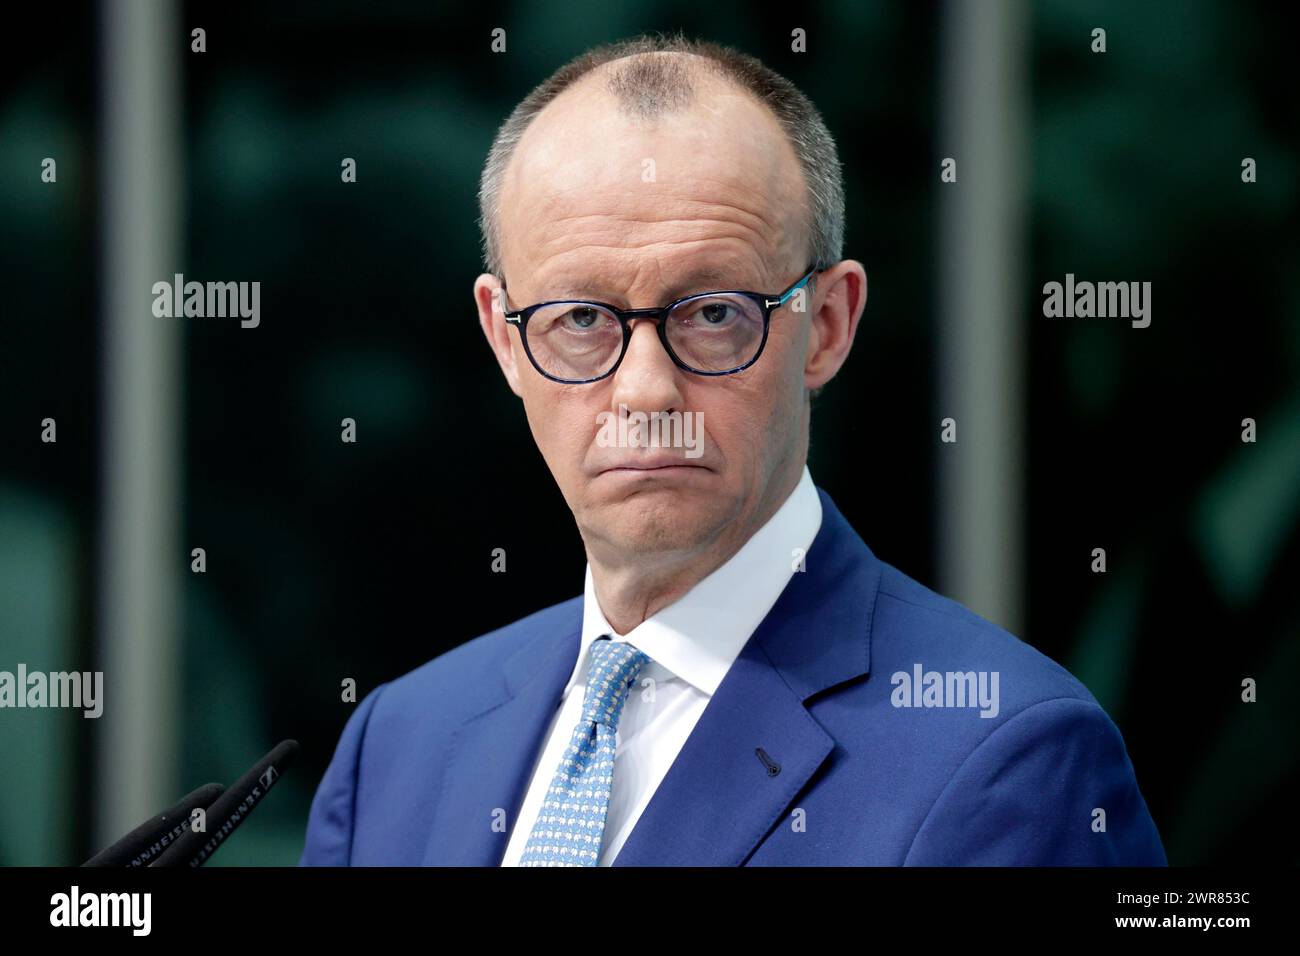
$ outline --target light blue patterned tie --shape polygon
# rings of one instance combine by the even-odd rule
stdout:
[[[602,638],[592,643],[583,711],[551,784],[520,859],[520,866],[597,866],[599,858],[611,791],[616,749],[615,734],[630,688],[640,670],[651,658],[627,642],[616,642]]]

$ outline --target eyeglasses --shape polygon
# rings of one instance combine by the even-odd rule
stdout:
[[[611,376],[621,363],[631,340],[630,320],[643,318],[655,321],[662,346],[677,367],[696,375],[715,376],[732,374],[750,367],[760,356],[766,343],[772,311],[786,304],[822,267],[814,262],[802,277],[783,292],[774,295],[745,291],[723,291],[692,294],[659,308],[619,309],[606,303],[577,300],[548,301],[504,313],[505,321],[518,327],[525,351],[537,371],[550,380],[567,384],[586,384]]]

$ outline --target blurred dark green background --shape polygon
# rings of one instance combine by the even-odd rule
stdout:
[[[866,264],[871,292],[852,358],[814,406],[811,469],[878,556],[942,591],[940,320],[943,117],[945,6],[852,0],[792,7],[778,22],[737,3],[640,2],[632,4],[477,3],[458,10],[417,3],[182,4],[174,11],[177,238],[158,277],[261,281],[261,327],[244,331],[232,320],[181,320],[175,395],[158,395],[177,416],[174,685],[152,812],[208,779],[229,782],[283,737],[303,743],[299,766],[216,859],[217,865],[296,863],[312,794],[352,706],[339,700],[345,676],[364,693],[456,644],[581,591],[584,556],[570,516],[480,335],[470,291],[480,269],[475,189],[494,130],[529,89],[586,47],[649,30],[680,30],[749,51],[796,82],[821,109],[845,162],[849,220],[845,254]],[[1300,161],[1293,38],[1266,8],[1227,3],[1031,3],[1023,6],[1023,161],[1012,174],[1025,202],[1015,331],[1023,391],[1011,429],[1021,447],[1016,632],[1082,678],[1120,727],[1172,863],[1297,861],[1295,675],[1300,668]],[[105,284],[111,272],[103,47],[108,6],[41,14],[0,45],[0,669],[92,669],[106,660],[100,620],[111,547],[103,464],[108,420]],[[104,730],[70,712],[0,711],[0,864],[78,863],[106,841]],[[1146,280],[1154,284],[1152,327],[1043,318],[1040,289],[1070,271],[1081,279]],[[358,182],[340,184],[342,157],[358,160]],[[189,573],[192,547],[207,549],[207,573]],[[508,549],[509,574],[490,573],[495,547]],[[1108,52],[1089,52],[1093,27],[1108,29]],[[45,156],[58,158],[58,184],[40,182]],[[1243,156],[1258,160],[1259,182],[1241,183]],[[358,421],[358,443],[339,442],[343,417]],[[1092,548],[1107,548],[1108,573],[1090,572]],[[507,29],[507,54],[490,53],[490,31]],[[1258,680],[1259,702],[1241,703],[1242,678]],[[57,419],[58,444],[39,441],[44,417]],[[1258,420],[1258,443],[1240,441],[1242,418]],[[790,51],[792,28],[807,30],[808,53]],[[207,52],[189,51],[191,28],[206,29]]]

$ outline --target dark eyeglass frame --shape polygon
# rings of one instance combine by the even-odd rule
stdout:
[[[772,313],[784,304],[816,274],[826,270],[819,262],[813,262],[801,278],[782,292],[774,295],[744,290],[720,290],[688,295],[659,308],[620,309],[610,304],[592,300],[565,299],[542,302],[520,309],[503,312],[505,321],[517,327],[525,352],[536,370],[547,379],[563,384],[586,384],[602,380],[614,374],[621,364],[630,344],[631,333],[630,320],[646,318],[655,322],[659,339],[666,352],[677,367],[692,374],[713,377],[737,373],[753,365],[763,353],[768,335]],[[762,338],[753,358],[741,365],[731,369],[719,371],[700,370],[688,365],[677,356],[668,340],[666,318],[672,310],[692,300],[714,297],[719,295],[740,295],[751,299],[761,308],[763,316]],[[623,334],[623,345],[618,357],[609,370],[594,378],[573,380],[556,377],[545,371],[530,351],[526,329],[528,321],[535,312],[544,307],[563,304],[598,307],[615,315],[620,322]],[[505,283],[502,278],[502,290],[504,295]]]

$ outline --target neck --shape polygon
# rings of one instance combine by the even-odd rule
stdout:
[[[588,541],[587,552],[597,599],[604,617],[619,636],[625,635],[638,625],[685,595],[697,584],[724,564],[772,517],[793,491],[802,475],[802,464],[792,476],[771,484],[749,513],[724,524],[717,534],[688,550],[656,553],[628,553],[615,547],[594,547]]]

